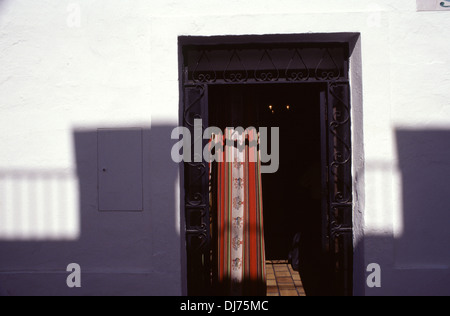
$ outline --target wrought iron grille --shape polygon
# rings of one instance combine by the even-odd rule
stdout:
[[[184,84],[212,84],[225,83],[229,84],[238,83],[277,83],[287,82],[291,83],[300,82],[329,81],[338,81],[347,80],[348,52],[346,45],[341,44],[329,45],[291,45],[266,47],[256,45],[216,47],[186,47],[184,56],[186,69]]]
[[[349,83],[342,83],[332,82],[328,84],[327,117],[327,168],[327,189],[328,195],[326,220],[328,229],[327,235],[329,244],[330,263],[335,271],[335,294],[342,295],[351,295],[353,290],[352,283],[353,259],[353,201],[352,178],[351,121],[349,87]]]
[[[193,153],[191,158],[191,162],[184,163],[186,228],[187,256],[188,290],[190,295],[204,295],[211,289],[211,227],[209,197],[209,184],[208,163],[203,161],[202,157],[198,157]],[[194,130],[194,119],[203,119],[203,129],[208,123],[207,86],[198,85],[193,87],[185,87],[184,92],[185,102],[184,100],[185,107],[183,113],[183,118],[184,126],[190,129],[191,135],[198,135]],[[202,138],[203,130],[199,138],[192,137],[191,145],[194,149],[200,142],[203,148],[205,144]]]
[[[203,119],[203,130],[208,126],[208,87],[212,85],[225,84],[310,83],[322,83],[326,94],[322,120],[324,127],[322,141],[326,167],[324,186],[325,197],[323,214],[325,231],[324,246],[328,254],[330,267],[335,273],[336,294],[352,295],[352,264],[353,256],[352,233],[352,184],[351,161],[351,126],[348,69],[349,52],[348,43],[303,44],[243,45],[183,46],[183,69],[182,73],[183,95],[183,124],[194,134],[194,119]],[[213,273],[213,260],[209,190],[208,164],[199,157],[192,157],[192,162],[184,163],[187,256],[188,290],[190,295],[208,295],[212,293]],[[192,148],[200,143],[206,145],[205,140],[192,138]]]

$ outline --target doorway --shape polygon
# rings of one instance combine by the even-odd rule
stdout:
[[[307,295],[316,295],[325,294],[322,275],[330,275],[321,255],[322,243],[322,216],[321,147],[320,94],[325,89],[323,84],[266,84],[264,85],[222,85],[214,86],[209,89],[209,126],[216,126],[223,130],[227,127],[254,127],[258,129],[262,127],[276,127],[280,129],[280,164],[277,173],[262,174],[264,222],[266,260],[273,262],[286,262],[292,249],[295,236],[300,233],[302,242],[300,246],[301,272],[304,287]]]
[[[349,42],[334,43],[300,42],[291,39],[287,42],[272,42],[273,36],[260,44],[246,44],[245,39],[240,38],[238,43],[224,43],[224,38],[194,39],[186,38],[180,47],[182,94],[180,112],[182,124],[193,132],[195,119],[202,119],[204,129],[210,126],[224,127],[280,127],[280,166],[277,173],[262,175],[266,250],[268,259],[282,260],[287,258],[295,235],[301,232],[300,253],[301,261],[300,270],[311,295],[352,295],[353,247],[353,226],[350,95],[348,72]],[[188,295],[201,295],[211,293],[213,287],[214,269],[214,224],[210,202],[208,162],[193,160],[182,165],[185,204],[183,208],[186,220]],[[202,140],[204,148],[209,140],[192,139],[192,147]]]
[[[320,134],[320,85],[310,84],[306,85],[296,84],[279,85],[275,84],[253,85],[242,86],[236,85],[212,87],[209,91],[209,126],[217,126],[223,130],[227,127],[259,127],[280,127],[280,164],[279,169],[275,174],[262,174],[265,230],[266,256],[268,260],[287,260],[295,234],[302,231],[309,236],[317,248],[321,248],[321,215]]]

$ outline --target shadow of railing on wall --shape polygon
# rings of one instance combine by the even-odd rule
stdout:
[[[80,221],[79,217],[77,189],[78,184],[76,172],[64,169],[42,170],[24,170],[17,169],[13,170],[0,170],[0,240],[29,241],[52,240],[74,240],[78,238],[80,233]]]

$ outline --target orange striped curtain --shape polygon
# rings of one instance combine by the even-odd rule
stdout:
[[[260,154],[257,148],[258,137],[256,130],[247,135],[243,134],[239,135],[227,129],[225,137],[234,141],[232,146],[225,143],[222,162],[217,163],[216,175],[212,181],[216,181],[217,195],[216,209],[217,229],[217,278],[222,294],[237,296],[242,295],[266,295],[265,248],[264,241],[262,196],[261,183],[261,170]],[[236,143],[242,146],[240,150]]]

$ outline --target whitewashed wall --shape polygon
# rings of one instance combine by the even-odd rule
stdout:
[[[362,129],[354,129],[355,135],[363,140],[364,152],[354,153],[359,160],[357,176],[359,190],[357,198],[359,223],[355,244],[358,253],[355,286],[357,295],[450,293],[450,257],[448,249],[450,235],[446,230],[449,194],[445,180],[450,168],[446,142],[450,132],[450,45],[448,39],[450,12],[418,12],[414,0],[342,1],[270,0],[195,0],[191,1],[117,0],[0,0],[0,294],[122,294],[179,295],[185,293],[185,276],[183,270],[183,243],[180,234],[178,167],[170,162],[170,130],[178,123],[178,71],[177,38],[181,35],[211,36],[222,35],[360,32],[362,69],[352,69],[362,77]],[[144,128],[144,211],[140,213],[101,213],[97,211],[96,129],[139,127]],[[383,267],[382,289],[368,289],[365,285],[364,265],[377,262]],[[71,262],[80,263],[83,274],[82,289],[71,290],[66,287],[66,266]]]

